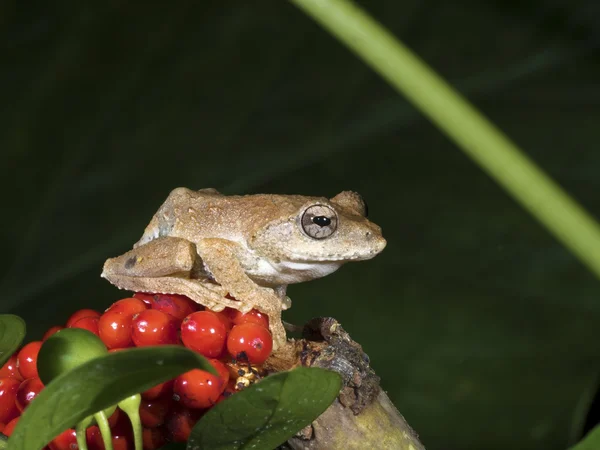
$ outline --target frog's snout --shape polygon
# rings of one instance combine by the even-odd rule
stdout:
[[[375,255],[383,251],[387,244],[387,242],[385,238],[384,239],[382,235],[375,235],[371,234],[371,236],[366,238],[371,241],[370,243],[372,246],[372,253]]]
[[[368,249],[368,256],[369,258],[373,257],[381,252],[386,247],[387,243],[386,239],[382,236],[381,232],[381,228],[374,224],[364,231],[364,239],[365,245]]]

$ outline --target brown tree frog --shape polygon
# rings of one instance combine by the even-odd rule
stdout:
[[[387,246],[380,228],[366,218],[366,205],[357,193],[345,190],[331,199],[296,195],[266,195],[225,196],[213,189],[193,190],[178,188],[171,192],[150,222],[141,238],[129,252],[105,262],[102,276],[118,287],[133,291],[184,295],[212,310],[219,311],[228,306],[244,313],[254,308],[268,315],[275,348],[282,346],[287,340],[280,312],[292,304],[286,294],[287,285],[319,278],[334,272],[345,262],[371,259]]]

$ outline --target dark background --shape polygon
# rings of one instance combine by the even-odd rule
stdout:
[[[596,388],[599,363],[600,285],[587,270],[416,110],[309,18],[286,1],[171,2],[131,4],[127,2],[17,2],[0,2],[0,136],[2,199],[0,311],[19,314],[29,322],[28,339],[39,338],[47,327],[64,322],[70,313],[82,307],[104,308],[123,294],[98,277],[104,260],[130,248],[169,191],[176,186],[214,187],[225,193],[291,193],[332,196],[345,188],[358,191],[368,200],[371,218],[382,227],[389,247],[373,261],[351,264],[330,277],[289,288],[294,305],[284,319],[300,324],[316,315],[334,315],[366,350],[392,399],[431,450],[486,449],[562,449],[579,437]],[[600,152],[599,9],[597,1],[507,1],[373,0],[361,4],[465,94],[594,214],[600,212]]]

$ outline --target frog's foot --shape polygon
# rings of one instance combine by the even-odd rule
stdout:
[[[135,292],[143,292],[165,294],[175,294],[184,295],[211,310],[220,311],[227,307],[241,310],[244,309],[246,313],[253,307],[246,305],[241,306],[241,302],[227,298],[226,299],[227,291],[217,284],[173,276],[155,277],[132,277],[112,274],[107,276],[104,272],[102,276],[118,288]]]

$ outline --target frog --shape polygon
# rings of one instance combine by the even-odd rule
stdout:
[[[291,307],[291,300],[286,294],[288,285],[321,278],[334,272],[347,262],[368,260],[380,253],[387,244],[380,227],[367,218],[367,205],[357,192],[343,191],[331,198],[311,196],[271,194],[225,195],[212,188],[196,190],[181,187],[173,190],[151,219],[140,239],[125,254],[105,260],[101,276],[118,288],[136,292],[183,295],[215,312],[231,307],[245,314],[254,309],[268,316],[274,353],[288,342],[281,312]]]

